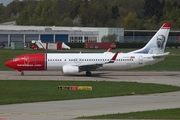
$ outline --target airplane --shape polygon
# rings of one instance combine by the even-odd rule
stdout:
[[[164,52],[168,37],[170,31],[171,23],[167,22],[168,23],[164,23],[161,27],[145,46],[142,48],[131,52],[125,53],[121,53],[115,52],[117,53],[110,52],[111,50],[106,51],[108,52],[100,53],[49,53],[29,54],[25,54],[17,56],[10,60],[5,63],[6,66],[18,71],[21,72],[21,75],[24,75],[24,71],[62,71],[64,75],[73,75],[85,71],[87,76],[91,76],[92,75],[91,71],[95,71],[99,70],[110,71],[125,70],[144,66],[148,65],[152,65],[165,59],[169,52]]]

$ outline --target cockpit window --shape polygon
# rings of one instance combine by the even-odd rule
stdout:
[[[19,58],[13,58],[14,63],[15,62],[19,60]]]

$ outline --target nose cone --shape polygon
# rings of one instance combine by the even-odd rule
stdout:
[[[6,62],[5,65],[6,66],[10,68],[12,68],[12,60],[10,60]]]

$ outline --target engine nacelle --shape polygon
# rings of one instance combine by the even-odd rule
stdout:
[[[79,71],[79,67],[78,66],[74,66],[66,65],[67,66],[63,66],[62,70],[63,74],[77,74],[81,71]]]

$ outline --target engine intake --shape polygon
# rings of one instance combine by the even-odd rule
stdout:
[[[63,66],[62,70],[63,74],[78,74],[80,71],[78,66],[69,66],[65,65],[67,66]]]

